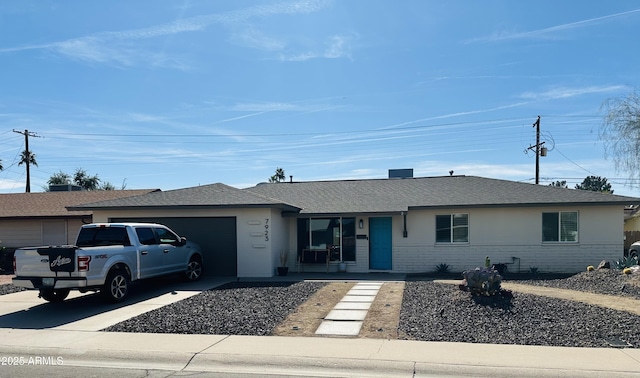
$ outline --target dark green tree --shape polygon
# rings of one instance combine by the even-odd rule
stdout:
[[[74,183],[79,186],[86,190],[95,190],[99,189],[100,180],[97,175],[92,176],[88,175],[84,169],[78,168],[75,173],[73,179]]]
[[[59,171],[51,176],[47,182],[48,185],[66,185],[71,183],[71,177],[67,174],[61,171]]]
[[[582,183],[575,186],[575,189],[584,190],[607,193],[610,194],[614,194],[610,183],[608,183],[606,178],[598,176],[593,176],[593,175],[585,178]]]
[[[615,166],[618,171],[626,172],[630,178],[636,178],[640,177],[640,96],[635,92],[624,97],[612,98],[605,101],[602,106],[604,110],[604,118],[603,123],[599,131],[599,137],[604,142],[605,152],[605,158],[612,158]]]
[[[555,187],[568,188],[568,186],[566,180],[561,180],[563,181],[556,181],[549,184],[549,186]]]
[[[69,184],[74,184],[79,186],[86,190],[116,190],[115,186],[109,182],[101,182],[97,175],[90,176],[83,168],[77,168],[72,178],[70,175],[62,171],[60,171],[52,175],[47,182],[48,185],[55,185],[60,184],[64,185]],[[126,178],[121,186],[123,191],[126,187]],[[45,191],[48,191],[49,187],[45,187]]]
[[[275,172],[275,174],[270,177],[269,180],[270,183],[277,183],[285,181],[286,178],[285,173],[283,169],[278,167]]]

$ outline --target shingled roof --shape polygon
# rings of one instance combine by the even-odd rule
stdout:
[[[135,197],[159,190],[157,189],[142,189],[140,190],[78,191],[20,193],[0,194],[0,218],[21,218],[54,217],[79,217],[91,215],[90,209],[85,209],[74,211],[69,211],[66,207],[92,202],[129,197]]]
[[[243,190],[277,199],[285,199],[291,204],[302,209],[301,213],[310,214],[377,213],[394,213],[416,209],[434,208],[507,207],[564,205],[594,206],[599,205],[628,205],[640,202],[640,198],[621,196],[589,191],[570,189],[472,176],[445,176],[421,178],[327,181],[282,183],[265,183]]]
[[[440,177],[301,182],[285,183],[264,183],[251,188],[239,189],[221,183],[167,191],[158,191],[139,196],[69,206],[69,210],[110,209],[200,208],[231,208],[266,207],[279,208],[287,212],[318,215],[360,213],[397,213],[414,209],[441,208],[498,207],[573,205],[585,206],[614,205],[626,206],[640,203],[640,198],[621,196],[594,192],[470,176],[446,176]]]
[[[133,208],[140,209],[167,208],[204,208],[237,207],[256,207],[281,208],[287,211],[299,211],[300,209],[294,207],[281,200],[277,200],[247,191],[242,190],[220,183],[166,191],[154,192],[138,197],[97,202],[69,207],[74,210],[87,209],[129,209]]]

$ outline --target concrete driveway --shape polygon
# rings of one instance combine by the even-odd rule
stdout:
[[[73,290],[63,303],[50,303],[38,297],[38,290],[29,290],[0,296],[0,328],[27,329],[55,329],[81,331],[97,331],[144,313],[195,295],[203,291],[218,286],[234,279],[227,277],[208,277],[204,276],[200,281],[192,283],[182,282],[178,277],[167,277],[138,282],[131,286],[130,296],[122,303],[114,304],[105,303],[101,296],[97,293],[81,293]]]

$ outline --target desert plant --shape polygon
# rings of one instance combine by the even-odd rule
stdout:
[[[487,296],[491,296],[500,293],[501,287],[500,288],[502,278],[498,272],[498,271],[488,268],[482,268],[478,267],[473,270],[463,272],[464,282],[466,285],[467,290],[474,294],[478,294]]]
[[[627,256],[617,260],[614,264],[616,269],[622,270],[626,268],[630,268],[630,267],[635,265],[639,265],[638,257],[636,256]]]
[[[441,264],[436,265],[435,269],[435,273],[438,274],[446,274],[450,272],[450,268],[448,264],[444,263],[439,263]]]
[[[530,273],[534,275],[538,273],[538,267],[530,267],[529,270]]]
[[[587,267],[587,271],[591,272],[592,271],[595,269],[594,266],[591,265]]]

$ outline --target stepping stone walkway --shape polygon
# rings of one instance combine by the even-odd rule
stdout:
[[[359,282],[351,288],[351,289],[324,319],[314,334],[320,335],[335,336],[357,336],[359,333],[368,311],[383,283],[379,282]]]

